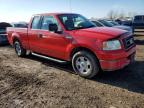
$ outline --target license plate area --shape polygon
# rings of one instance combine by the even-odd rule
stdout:
[[[128,58],[129,59],[131,63],[135,62],[135,53],[131,54]]]

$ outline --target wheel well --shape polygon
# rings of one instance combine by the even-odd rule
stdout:
[[[71,61],[73,56],[73,55],[78,52],[81,51],[86,51],[90,53],[94,56],[97,61],[98,65],[101,71],[101,66],[99,60],[94,52],[87,48],[83,47],[77,47],[79,48],[74,48],[71,53],[70,58]]]
[[[97,57],[94,52],[87,48],[81,47],[77,47],[79,48],[74,48],[71,53],[70,55],[70,59],[72,59],[73,55],[78,52],[81,51],[86,51],[90,53],[96,57],[97,60]]]
[[[13,45],[15,41],[19,41],[20,40],[16,37],[14,37],[13,40]]]

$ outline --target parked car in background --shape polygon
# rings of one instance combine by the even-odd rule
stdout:
[[[122,20],[118,19],[117,19],[114,21],[121,25],[122,24]]]
[[[142,29],[140,28],[144,29],[144,15],[138,15],[134,17],[133,22],[133,29]]]
[[[128,26],[132,27],[133,26],[132,21],[133,20],[124,20],[123,22],[122,20],[122,25]]]
[[[120,29],[125,30],[129,32],[132,32],[132,28],[128,26],[122,25],[119,24],[113,21],[108,21],[110,20],[106,21],[108,20],[99,20],[95,21],[91,21],[97,25],[99,21],[100,24],[98,25],[102,24],[100,25],[104,27],[112,27]],[[100,27],[100,26],[99,26],[99,27]]]
[[[0,25],[0,45],[8,44],[8,42],[6,30],[7,27],[11,27],[11,24],[5,22],[1,22]]]
[[[104,25],[100,22],[97,20],[91,20],[96,26],[97,27],[104,27]]]
[[[121,69],[133,62],[136,50],[134,40],[132,34],[123,30],[107,27],[97,27],[90,21],[81,15],[80,14],[62,13],[53,13],[51,14],[39,14],[32,17],[30,22],[28,28],[7,28],[8,38],[10,44],[14,46],[16,53],[19,57],[25,56],[27,51],[30,51],[34,55],[40,57],[45,58],[59,62],[67,62],[65,61],[71,62],[74,70],[77,73],[82,77],[87,78],[92,78],[100,72],[100,69],[110,71]]]
[[[111,23],[115,26],[120,25],[120,24],[115,21],[111,20],[105,20]]]
[[[28,27],[28,23],[24,22],[20,22],[16,23],[11,23],[12,26],[18,28],[27,28]]]

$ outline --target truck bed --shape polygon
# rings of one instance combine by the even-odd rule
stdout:
[[[28,32],[28,28],[18,28],[12,27],[8,27],[7,30],[7,37],[10,44],[13,45],[13,36],[19,37],[22,38],[26,36],[27,39]]]

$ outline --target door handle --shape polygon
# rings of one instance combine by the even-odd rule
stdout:
[[[74,39],[70,36],[65,36],[66,39],[70,40]]]

